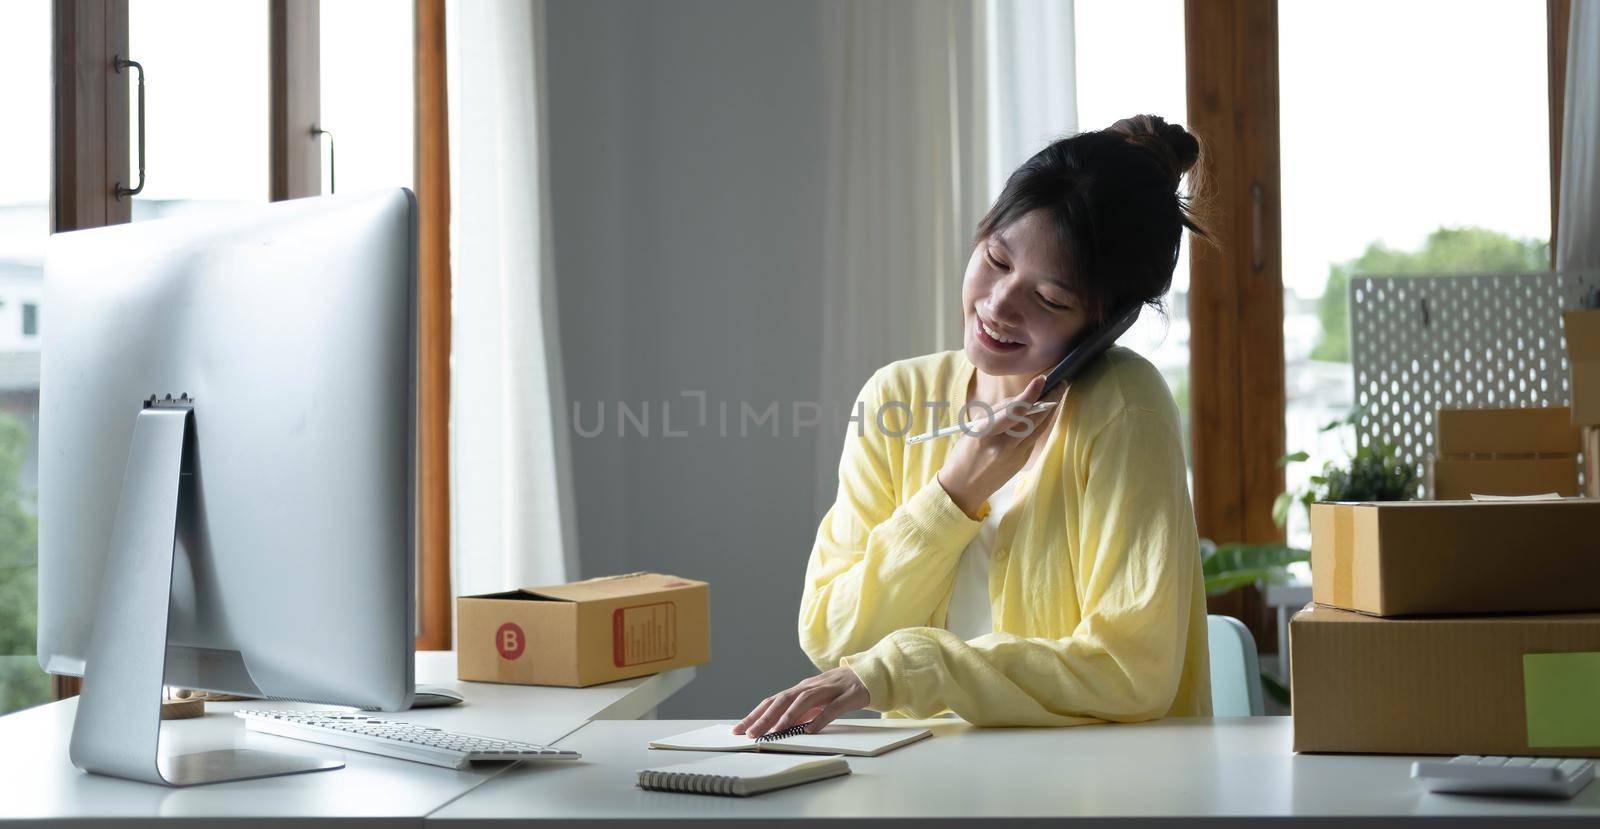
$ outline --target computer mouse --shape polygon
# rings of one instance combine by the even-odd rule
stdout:
[[[414,696],[411,708],[423,708],[447,706],[461,703],[465,700],[459,693],[451,689],[439,686],[425,685],[417,685],[414,692]]]

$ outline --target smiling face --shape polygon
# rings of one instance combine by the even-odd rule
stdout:
[[[962,289],[965,352],[971,362],[985,375],[1029,377],[1046,372],[1062,359],[1089,321],[1081,297],[1072,288],[1072,275],[1064,273],[1059,242],[1046,214],[1036,209],[978,243],[966,268]]]

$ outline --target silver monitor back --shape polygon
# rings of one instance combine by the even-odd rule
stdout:
[[[135,418],[147,396],[186,393],[194,398],[195,471],[190,528],[180,533],[174,570],[165,682],[172,686],[390,710],[409,707],[413,686],[415,543],[416,205],[410,190],[396,189],[369,194],[308,199],[54,235],[46,259],[40,409],[38,657],[50,673],[83,675]]]

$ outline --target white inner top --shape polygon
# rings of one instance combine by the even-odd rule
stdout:
[[[991,555],[1000,522],[1011,504],[1020,472],[1002,485],[989,499],[990,511],[981,524],[978,533],[966,547],[958,564],[953,594],[948,608],[946,628],[967,641],[993,631],[992,612],[989,595],[989,575]]]

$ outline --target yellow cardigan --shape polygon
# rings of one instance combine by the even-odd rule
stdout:
[[[1063,725],[1211,714],[1204,590],[1175,402],[1156,368],[1132,351],[1115,347],[1072,385],[1041,454],[1019,480],[1014,503],[1000,523],[992,552],[989,588],[995,631],[967,642],[943,628],[960,556],[981,526],[953,503],[935,477],[956,437],[909,446],[895,434],[909,426],[911,435],[955,422],[975,368],[959,349],[896,362],[876,371],[858,398],[859,425],[851,422],[840,464],[837,499],[821,522],[807,568],[798,626],[801,646],[820,670],[848,664],[867,686],[872,708],[892,716],[931,717],[948,710],[976,725]]]

